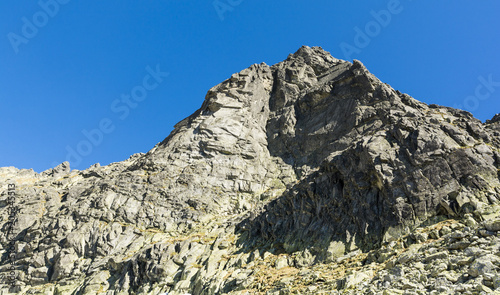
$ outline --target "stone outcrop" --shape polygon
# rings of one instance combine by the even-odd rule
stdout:
[[[317,294],[321,292],[347,292],[351,294],[425,294],[429,292],[492,292],[500,287],[497,277],[500,258],[498,248],[500,185],[498,171],[500,164],[500,121],[497,116],[483,124],[467,112],[443,106],[424,104],[378,80],[357,60],[352,63],[334,58],[320,48],[304,46],[277,65],[255,64],[209,90],[200,109],[176,125],[171,134],[146,154],[135,154],[125,161],[104,166],[95,165],[83,171],[73,170],[65,163],[41,173],[9,167],[0,169],[2,219],[0,223],[2,294],[226,294]],[[15,184],[14,205],[9,200],[9,184]],[[12,270],[16,274],[13,281],[7,278]],[[408,272],[417,279],[403,279]]]

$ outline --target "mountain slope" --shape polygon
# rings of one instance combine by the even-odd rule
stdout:
[[[418,226],[430,226],[445,218],[478,218],[500,200],[499,164],[500,124],[495,118],[484,124],[465,111],[422,103],[378,80],[358,60],[352,63],[336,59],[320,48],[304,47],[272,67],[265,64],[253,65],[209,90],[200,109],[176,125],[173,133],[146,154],[137,154],[125,161],[104,166],[95,165],[84,171],[70,170],[67,163],[39,174],[29,170],[0,168],[3,213],[1,238],[2,264],[0,272],[6,274],[13,264],[17,278],[11,291],[18,293],[37,290],[46,294],[158,294],[165,291],[171,294],[219,294],[246,290],[253,293],[271,288],[271,267],[287,270],[292,277],[305,269],[336,263],[351,257],[374,253],[414,232]],[[8,186],[16,184],[16,222],[9,226]],[[341,284],[327,286],[325,290],[346,287]]]

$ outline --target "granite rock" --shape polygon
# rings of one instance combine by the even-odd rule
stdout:
[[[499,172],[500,123],[497,116],[484,124],[467,112],[447,107],[422,103],[380,81],[359,61],[350,62],[337,59],[321,48],[304,46],[277,65],[256,64],[233,75],[208,91],[200,109],[176,125],[170,135],[147,152],[132,155],[129,159],[105,166],[95,165],[83,171],[71,170],[67,162],[41,173],[12,167],[0,168],[1,209],[0,254],[0,293],[35,294],[241,294],[245,292],[266,294],[317,294],[323,292],[350,294],[423,294],[496,292],[499,254],[498,227],[500,192]],[[16,185],[14,198],[8,196],[10,183]],[[7,279],[12,267],[16,277],[13,283]]]

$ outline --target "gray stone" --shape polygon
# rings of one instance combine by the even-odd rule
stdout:
[[[305,250],[298,253],[297,254],[294,258],[294,260],[296,267],[305,267],[310,266],[313,264],[316,257],[310,253],[308,249],[305,249]]]
[[[288,266],[288,260],[286,256],[279,256],[276,261],[275,264],[275,268],[277,269],[281,269]]]
[[[345,278],[345,288],[348,289],[352,288],[359,285],[364,281],[370,280],[373,275],[373,272],[369,271],[365,271],[367,272],[355,272],[354,274],[350,275]]]
[[[485,221],[484,224],[487,230],[492,231],[500,231],[500,217],[499,219],[489,220]]]
[[[490,273],[494,272],[497,267],[493,264],[493,262],[498,263],[500,260],[497,256],[489,254],[475,259],[475,261],[471,264],[468,272],[470,276],[476,277],[480,275],[482,275],[486,273]]]
[[[344,255],[346,250],[345,245],[343,242],[339,241],[332,241],[330,243],[326,253],[327,253],[327,257],[325,261],[330,262],[336,261],[336,259]]]

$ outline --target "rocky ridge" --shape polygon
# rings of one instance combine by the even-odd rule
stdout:
[[[2,294],[225,294],[444,294],[489,294],[500,287],[497,277],[500,259],[499,174],[500,121],[493,120],[482,123],[467,112],[447,107],[424,104],[378,80],[358,60],[352,63],[336,59],[320,48],[304,46],[277,65],[255,64],[209,90],[200,109],[176,125],[173,132],[146,154],[135,154],[125,161],[104,166],[95,165],[84,171],[70,170],[68,162],[41,173],[9,167],[0,169],[2,219],[0,223]],[[16,184],[14,224],[10,226],[8,186]],[[16,275],[15,286],[9,287],[6,278],[13,266]]]

